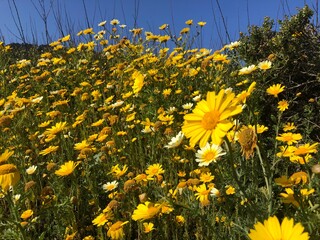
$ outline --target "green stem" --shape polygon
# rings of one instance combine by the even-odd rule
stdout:
[[[271,214],[272,210],[272,188],[269,182],[268,176],[266,170],[264,166],[264,163],[261,154],[260,149],[257,144],[256,148],[258,157],[259,157],[260,163],[263,173],[264,179],[266,184],[268,195],[268,200],[269,204],[268,209],[269,214]]]
[[[18,228],[20,232],[21,236],[21,240],[27,240],[27,238],[25,234],[25,232],[23,228],[20,223],[20,219],[13,202],[12,200],[12,196],[13,195],[10,194],[6,195],[6,196],[9,203],[10,212],[13,214],[15,220],[15,224]]]

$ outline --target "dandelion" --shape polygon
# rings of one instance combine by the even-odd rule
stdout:
[[[115,222],[117,223],[112,224],[107,233],[108,238],[109,237],[113,240],[118,240],[123,239],[124,235],[123,226],[129,222],[127,221],[124,222],[120,221]]]
[[[10,187],[12,187],[17,184],[20,179],[20,174],[18,171],[17,167],[13,164],[3,164],[1,165],[0,166],[0,185],[3,192],[7,192]]]
[[[136,221],[140,220],[141,221],[153,218],[154,217],[160,212],[160,208],[159,205],[156,205],[148,201],[147,200],[144,204],[140,204],[136,207],[138,208],[134,210],[132,217],[133,220]]]
[[[208,166],[210,163],[215,162],[216,162],[218,158],[226,154],[221,147],[215,144],[211,144],[211,146],[208,142],[204,147],[197,151],[196,156],[196,162],[200,163],[199,164],[199,166]]]
[[[273,95],[274,97],[278,97],[278,94],[284,91],[285,86],[283,86],[280,84],[275,84],[271,86],[265,91],[270,95]]]
[[[80,162],[69,161],[65,163],[66,164],[61,165],[59,169],[55,171],[55,174],[59,176],[66,176],[71,174],[80,163]]]
[[[266,221],[265,219],[263,223],[259,222],[254,225],[254,229],[250,229],[250,231],[248,235],[251,240],[259,240],[263,239],[268,240],[291,240],[295,239],[304,240],[308,240],[310,235],[306,232],[303,232],[304,228],[301,223],[294,224],[294,220],[286,217],[283,220],[281,224],[276,216],[271,216]]]
[[[242,112],[242,107],[235,99],[235,94],[230,91],[227,91],[222,89],[216,96],[216,92],[207,92],[207,100],[201,100],[196,106],[192,113],[190,113],[184,116],[185,121],[182,127],[182,131],[188,139],[190,137],[190,144],[193,148],[194,145],[199,142],[200,147],[204,147],[210,138],[214,144],[220,145],[223,139],[227,133],[234,125],[230,118]]]
[[[184,137],[184,134],[180,131],[176,136],[172,138],[170,142],[166,145],[164,146],[167,148],[174,148],[178,147],[181,143]]]

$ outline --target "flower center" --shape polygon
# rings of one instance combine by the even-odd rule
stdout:
[[[207,152],[204,157],[204,158],[206,162],[210,162],[214,160],[216,155],[216,153],[212,151],[208,152]]]
[[[205,113],[204,115],[201,123],[203,128],[207,130],[211,130],[215,128],[220,119],[220,114],[217,110],[213,110],[213,111]]]

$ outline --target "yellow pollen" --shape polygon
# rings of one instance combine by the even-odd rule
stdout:
[[[207,130],[213,130],[217,125],[220,119],[220,114],[217,110],[213,110],[213,111],[205,113],[204,115],[201,123],[203,128]]]
[[[211,152],[206,153],[204,157],[205,161],[210,161],[215,158],[215,154],[216,155],[214,152],[210,151]]]

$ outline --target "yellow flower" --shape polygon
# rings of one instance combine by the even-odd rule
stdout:
[[[50,127],[52,128],[46,129],[46,132],[45,130],[44,135],[55,135],[60,132],[66,129],[66,124],[68,123],[64,122],[59,122],[57,123],[55,124],[57,125]]]
[[[132,79],[134,79],[134,83],[132,87],[134,95],[135,94],[136,94],[140,92],[144,84],[144,75],[140,72],[136,70],[132,75]]]
[[[282,100],[278,102],[278,106],[276,107],[280,110],[278,111],[284,112],[287,108],[288,110],[289,105],[288,101],[284,100]]]
[[[3,192],[7,192],[10,187],[16,185],[17,183],[20,179],[20,174],[16,166],[12,164],[2,164],[4,165],[0,165],[0,185]]]
[[[44,156],[49,154],[53,152],[56,152],[58,150],[59,146],[49,146],[49,147],[41,151],[40,152],[39,154]]]
[[[199,146],[204,148],[210,137],[213,144],[220,145],[222,140],[230,129],[234,126],[233,121],[230,120],[231,117],[238,114],[242,112],[242,106],[238,104],[234,93],[222,89],[216,96],[216,92],[207,92],[207,100],[202,100],[198,102],[193,112],[188,114],[184,116],[185,121],[182,127],[182,131],[188,139],[190,137],[190,144],[193,148],[200,140]]]
[[[226,193],[228,195],[233,195],[235,192],[235,188],[229,185],[225,187],[227,188]]]
[[[292,145],[293,143],[297,143],[298,141],[302,139],[302,135],[298,133],[297,134],[289,132],[285,133],[284,133],[279,136],[276,137],[276,140],[280,141],[285,142],[289,145]]]
[[[289,122],[285,124],[283,128],[283,131],[287,132],[286,131],[296,130],[297,129],[295,125],[293,124],[295,123]]]
[[[132,217],[133,220],[136,221],[141,220],[141,221],[153,218],[154,217],[159,213],[161,209],[159,205],[155,205],[152,203],[148,201],[147,201],[143,204],[139,204],[137,208],[137,209],[134,210]]]
[[[69,161],[59,167],[61,168],[55,171],[56,176],[57,175],[62,176],[66,176],[71,174],[79,164],[80,162]]]
[[[199,166],[208,166],[210,163],[215,162],[216,162],[218,158],[226,154],[227,153],[222,151],[224,150],[219,146],[215,144],[211,144],[211,146],[208,142],[203,148],[199,149],[197,153],[196,154],[196,162],[200,163],[199,164]]]
[[[266,70],[270,69],[272,64],[271,61],[267,60],[265,61],[263,61],[258,64],[258,68],[265,71]]]
[[[21,217],[24,221],[25,220],[29,218],[33,215],[33,211],[30,209],[25,211],[21,214],[20,218]]]
[[[280,84],[275,84],[271,86],[265,91],[270,95],[273,95],[274,97],[278,97],[278,94],[284,91],[285,86],[283,86]]]
[[[115,222],[117,223],[112,224],[107,233],[108,238],[109,237],[113,240],[119,240],[124,238],[124,235],[123,226],[128,223],[128,221],[124,222],[120,221]]]
[[[148,173],[148,177],[151,177],[158,176],[164,173],[165,172],[162,168],[162,165],[160,164],[152,164],[154,165],[150,165],[145,172],[146,172],[147,175]]]
[[[98,227],[100,226],[104,226],[107,222],[113,218],[113,213],[111,211],[107,211],[105,212],[104,212],[100,214],[92,221],[93,225],[97,225]]]
[[[192,25],[193,24],[193,20],[188,20],[184,23],[187,25]]]
[[[13,155],[14,151],[10,151],[6,149],[0,156],[0,164],[1,164],[5,162],[9,159],[9,157]]]
[[[292,240],[296,239],[303,240],[308,240],[310,235],[306,232],[303,232],[304,228],[301,223],[294,224],[294,220],[286,217],[283,220],[281,224],[276,216],[272,216],[267,219],[263,223],[259,222],[254,225],[254,229],[250,229],[250,231],[248,235],[251,240],[263,240],[261,239],[270,240]]]
[[[200,27],[202,27],[206,25],[206,22],[201,21],[197,23]]]
[[[281,199],[285,204],[290,204],[290,203],[297,207],[299,207],[299,204],[297,200],[296,200],[294,195],[295,195],[293,190],[290,188],[285,188],[285,193],[280,193]]]
[[[154,224],[150,222],[148,223],[143,223],[144,231],[144,233],[148,233],[154,230]]]
[[[195,189],[198,192],[195,195],[197,200],[199,200],[201,204],[201,205],[206,206],[210,203],[209,199],[208,198],[211,188],[207,189],[206,184],[203,184],[201,185]]]
[[[119,164],[118,164],[114,166],[113,166],[110,172],[112,175],[118,179],[126,173],[128,169],[127,165],[124,165],[122,169],[119,168]]]

